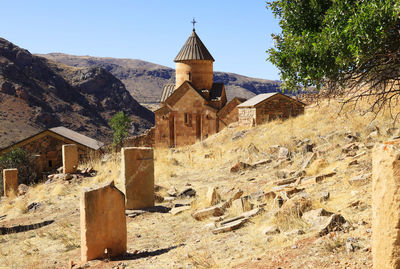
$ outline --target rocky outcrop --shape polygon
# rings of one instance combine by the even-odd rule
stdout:
[[[41,57],[36,56],[4,39],[0,38],[0,104],[1,108],[0,125],[6,126],[8,121],[12,120],[16,121],[15,130],[7,130],[8,135],[15,133],[20,136],[19,130],[29,129],[32,131],[61,125],[106,142],[112,139],[111,130],[108,125],[108,121],[116,112],[123,111],[132,118],[132,127],[129,134],[138,134],[152,126],[154,122],[154,114],[139,104],[129,93],[122,82],[105,69],[98,67],[77,68],[59,64]],[[7,142],[2,141],[1,147],[6,146]],[[19,103],[16,107],[12,107],[14,103]],[[16,120],[20,115],[22,120]],[[0,130],[1,137],[4,130]],[[33,128],[25,128],[29,125]]]

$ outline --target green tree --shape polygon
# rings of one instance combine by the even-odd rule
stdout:
[[[113,131],[113,147],[116,148],[117,146],[121,146],[122,144],[123,139],[128,135],[128,131],[131,126],[131,120],[128,115],[126,115],[121,111],[116,114],[110,119],[109,124],[109,125]]]
[[[36,173],[35,166],[34,157],[24,150],[19,148],[14,148],[9,151],[5,153],[0,156],[0,172],[4,169],[13,168],[18,168],[18,179],[19,183],[29,184],[35,182],[38,178],[37,171]],[[2,172],[0,175],[0,194],[3,190]]]
[[[281,33],[272,35],[275,42],[274,48],[270,48],[268,59],[279,68],[284,89],[294,91],[302,87],[316,87],[319,91],[322,87],[326,93],[349,93],[349,100],[372,95],[377,97],[381,104],[398,95],[400,78],[400,0],[279,0],[266,3],[278,19],[282,30]]]

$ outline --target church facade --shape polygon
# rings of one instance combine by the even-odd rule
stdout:
[[[225,119],[235,107],[231,106],[225,109],[220,118],[218,112],[224,108],[227,102],[225,87],[223,83],[215,83],[213,80],[213,65],[214,59],[193,29],[192,33],[174,60],[176,64],[176,84],[172,84],[164,85],[161,98],[161,107],[155,111],[155,126],[154,141],[156,147],[176,147],[188,145],[196,143],[221,130],[226,124],[221,125],[221,122],[227,123],[231,119]]]

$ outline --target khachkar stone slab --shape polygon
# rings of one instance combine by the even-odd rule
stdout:
[[[126,252],[127,248],[127,232],[125,210],[125,195],[114,186],[114,182],[113,181],[103,186],[91,189],[84,189],[82,193],[80,207],[81,250],[81,257],[84,262],[98,258],[103,258],[107,257],[118,256]]]
[[[124,192],[126,196],[126,209],[139,209],[154,206],[154,166],[153,149],[146,147],[127,147],[121,149],[122,167],[122,172],[125,184],[124,185],[125,189]]]
[[[372,245],[373,267],[377,269],[400,268],[400,201],[400,140],[389,141],[383,144],[379,144],[374,147],[372,159],[372,218]]]
[[[3,179],[4,195],[8,197],[16,195],[18,192],[18,169],[13,169],[4,169],[3,172]]]
[[[68,173],[74,173],[77,171],[78,165],[78,149],[77,145],[73,144],[67,144],[62,146],[63,169],[63,173],[67,174]]]

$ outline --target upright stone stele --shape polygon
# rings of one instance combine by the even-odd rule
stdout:
[[[126,252],[127,248],[127,232],[125,212],[125,195],[114,186],[114,182],[113,181],[103,186],[91,189],[84,189],[82,193],[80,207],[81,250],[81,258],[83,262],[99,258],[118,256]]]
[[[373,148],[372,165],[372,245],[373,267],[376,269],[391,269],[400,268],[400,229],[399,225],[400,221],[400,140],[389,141],[383,144],[378,144]]]
[[[77,171],[78,163],[78,149],[77,145],[73,144],[67,144],[62,146],[63,169],[63,172],[66,174],[70,173],[74,173]]]
[[[125,188],[124,192],[126,196],[126,209],[139,209],[154,206],[154,168],[153,149],[146,147],[127,147],[121,149],[122,169],[122,174],[125,182],[124,186]]]
[[[8,197],[15,195],[18,193],[18,169],[12,168],[14,169],[4,169],[3,172],[3,179],[4,195]]]

